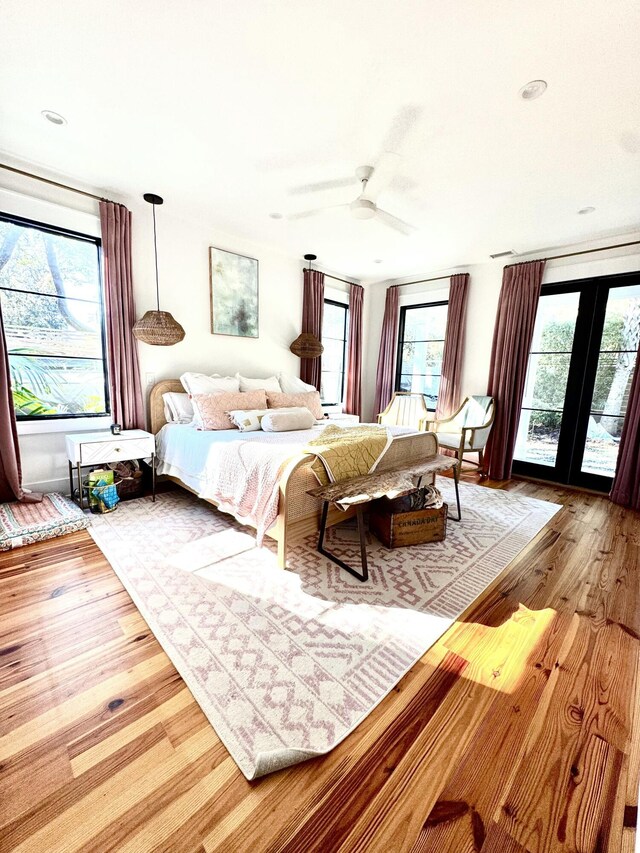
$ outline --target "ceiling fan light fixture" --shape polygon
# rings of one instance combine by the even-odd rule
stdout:
[[[376,213],[376,204],[368,199],[358,198],[349,205],[350,211],[354,218],[364,220],[373,218]]]

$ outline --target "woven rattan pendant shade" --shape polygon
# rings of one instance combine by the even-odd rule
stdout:
[[[138,340],[151,345],[162,346],[170,346],[182,341],[185,336],[185,331],[169,312],[154,310],[149,310],[134,324],[133,333]]]
[[[318,358],[323,352],[323,346],[316,336],[310,333],[301,333],[290,346],[290,351],[300,358]]]
[[[143,196],[145,201],[152,205],[153,217],[154,248],[157,304],[157,309],[148,311],[135,324],[132,331],[134,336],[139,340],[150,345],[161,346],[170,346],[182,341],[185,336],[185,330],[173,317],[169,312],[161,311],[159,307],[159,288],[155,206],[163,204],[163,199],[158,195],[151,193],[147,193]]]

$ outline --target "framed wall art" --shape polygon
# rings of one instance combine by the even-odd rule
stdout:
[[[259,338],[258,260],[210,246],[209,251],[210,277],[211,333],[253,338]]]

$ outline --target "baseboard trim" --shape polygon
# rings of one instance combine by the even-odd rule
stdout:
[[[43,493],[58,492],[67,495],[69,494],[69,482],[68,478],[60,478],[37,482],[23,483],[24,488],[34,492],[45,492]]]

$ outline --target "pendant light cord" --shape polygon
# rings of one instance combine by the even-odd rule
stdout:
[[[160,311],[159,304],[159,288],[158,265],[157,246],[156,223],[156,216],[155,211],[156,207],[155,203],[152,204],[153,212],[154,241],[155,268],[156,280],[157,302],[157,308],[158,312]]]

